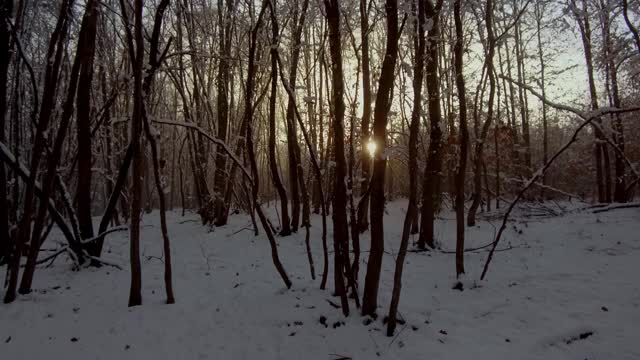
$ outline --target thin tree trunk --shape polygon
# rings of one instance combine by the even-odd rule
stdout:
[[[522,137],[524,149],[524,172],[526,177],[530,176],[532,170],[530,137],[528,112],[526,94],[523,89],[519,88],[518,93],[520,109],[520,113],[522,130]],[[520,24],[516,21],[515,28],[515,42],[514,46],[515,48],[516,62],[518,81],[524,83],[525,83],[525,72],[524,58],[525,56],[522,41],[522,37]]]
[[[439,14],[443,1],[439,0],[435,8],[430,0],[418,0],[417,18],[414,22],[415,30],[414,41],[415,57],[413,87],[414,91],[414,99],[409,132],[409,161],[408,168],[409,174],[416,174],[418,170],[418,151],[417,146],[420,127],[421,100],[424,61],[426,44],[425,31],[425,17],[428,16],[432,22],[432,26],[428,33],[431,40],[428,57],[432,57],[438,53],[431,48],[437,47],[439,19]],[[409,177],[409,203],[404,222],[400,246],[396,260],[394,276],[394,282],[391,301],[388,315],[387,336],[393,336],[397,322],[397,312],[401,293],[403,267],[408,245],[412,221],[417,215],[417,179],[414,175]],[[427,72],[437,70],[437,58],[428,58]],[[440,86],[437,77],[429,79],[436,81],[435,86]],[[433,84],[428,84],[430,90]],[[430,93],[429,101],[432,101]],[[436,73],[430,76],[437,76]]]
[[[55,97],[61,61],[64,48],[64,43],[67,35],[69,8],[73,6],[73,0],[64,0],[61,4],[57,23],[49,42],[47,53],[47,63],[45,69],[43,92],[36,132],[31,155],[30,167],[31,171],[26,186],[21,220],[17,232],[14,248],[9,266],[9,278],[7,290],[4,299],[5,304],[15,300],[20,266],[21,254],[31,235],[31,223],[34,207],[35,184],[43,153],[46,147],[44,134],[48,128],[55,103]]]
[[[619,92],[618,77],[615,55],[613,52],[613,46],[611,38],[610,20],[609,15],[612,11],[610,1],[600,0],[600,14],[603,33],[603,48],[605,63],[605,71],[609,71],[611,90],[610,97],[611,101],[610,106],[618,108],[622,106]],[[624,153],[625,144],[624,135],[624,130],[622,125],[621,118],[619,114],[612,115],[613,141],[621,153],[616,152],[615,157],[615,177],[613,201],[618,202],[626,202],[626,191]]]
[[[272,29],[271,46],[271,92],[269,104],[269,131],[268,142],[269,164],[272,180],[280,198],[281,214],[281,223],[280,236],[287,236],[291,234],[291,230],[288,207],[288,196],[280,177],[277,163],[276,148],[276,111],[277,89],[278,76],[277,53],[277,45],[279,34],[277,19],[276,20],[275,0],[270,0],[271,12],[271,25]]]
[[[86,15],[88,36],[92,37],[86,40],[86,44],[83,48],[82,61],[78,83],[78,88],[82,90],[77,92],[76,107],[77,115],[76,119],[77,127],[78,157],[78,172],[76,198],[76,204],[80,231],[82,239],[93,238],[91,186],[92,172],[92,147],[91,124],[91,90],[93,78],[93,66],[95,51],[95,41],[97,25],[98,11],[95,0],[87,1]]]
[[[473,160],[474,170],[474,184],[473,201],[468,212],[467,225],[474,226],[476,222],[476,214],[482,199],[482,182],[481,178],[482,172],[483,157],[484,145],[488,132],[493,120],[494,100],[495,96],[496,84],[495,73],[493,61],[495,50],[495,38],[493,30],[493,0],[487,0],[485,12],[485,24],[487,32],[487,55],[485,59],[485,66],[489,81],[489,96],[487,106],[487,117],[484,122],[480,133],[476,133],[476,137],[474,149],[475,151]],[[527,143],[528,135],[525,140]]]
[[[5,115],[7,112],[7,95],[8,79],[7,75],[11,58],[10,29],[9,22],[12,16],[13,10],[13,0],[2,0],[0,3],[0,142],[5,144]],[[7,199],[7,174],[5,168],[4,163],[0,163],[0,264],[4,264],[8,259],[11,247],[9,228],[9,205]]]
[[[144,162],[141,143],[143,119],[143,100],[142,85],[144,53],[143,24],[143,0],[134,0],[134,30],[135,52],[130,42],[131,52],[136,54],[132,60],[134,81],[133,94],[133,112],[131,120],[131,137],[133,156],[133,165],[131,193],[130,250],[131,280],[128,306],[136,306],[142,304],[141,286],[140,237],[141,201],[144,172],[143,166]],[[125,12],[124,5],[122,11]]]
[[[227,9],[223,21],[223,0],[218,0],[218,16],[220,24],[219,35],[219,67],[217,81],[217,138],[226,143],[229,118],[229,86],[231,49],[232,31],[232,23],[231,19],[234,12],[234,0],[226,0]],[[226,208],[227,204],[224,199],[224,194],[226,187],[227,172],[226,169],[226,156],[220,146],[218,146],[216,157],[216,166],[214,184],[214,223],[217,227],[227,224],[227,216],[228,212]]]
[[[453,5],[456,37],[456,41],[454,47],[454,66],[459,104],[460,136],[460,157],[456,174],[456,196],[455,201],[456,223],[456,274],[458,277],[465,272],[464,267],[464,233],[465,229],[464,216],[464,188],[467,158],[467,151],[469,135],[467,127],[466,100],[466,93],[463,72],[463,44],[464,40],[463,35],[463,27],[461,11],[461,0],[455,0]]]
[[[342,311],[345,316],[349,316],[349,307],[344,279],[344,268],[349,265],[348,248],[349,235],[346,209],[347,205],[346,190],[346,178],[347,174],[344,150],[344,114],[345,110],[344,95],[344,83],[342,65],[340,22],[340,12],[338,0],[324,0],[329,28],[329,40],[332,70],[332,101],[334,109],[333,114],[333,123],[334,135],[333,148],[336,165],[335,170],[333,202],[334,252],[334,274],[336,295],[341,298]]]
[[[632,23],[630,18],[629,15],[629,11],[628,6],[629,8],[628,0],[622,0],[623,10],[623,14],[625,21],[626,24],[633,36],[636,47],[639,53],[640,51],[640,35],[638,30],[636,26]]]
[[[378,292],[384,246],[384,228],[383,224],[385,200],[384,191],[386,164],[385,152],[386,148],[386,128],[388,120],[388,116],[392,102],[391,94],[395,76],[395,68],[398,55],[399,30],[397,0],[385,0],[385,7],[387,20],[386,49],[380,77],[374,112],[373,139],[377,145],[377,151],[374,158],[374,166],[371,187],[371,203],[370,207],[371,229],[371,243],[364,289],[362,314],[375,316],[377,307]]]
[[[361,43],[361,51],[363,91],[362,97],[363,103],[363,110],[361,124],[361,153],[362,175],[361,186],[362,206],[359,206],[358,213],[358,225],[361,233],[368,229],[369,194],[368,190],[370,174],[371,162],[370,155],[367,150],[367,144],[370,140],[370,124],[372,109],[372,97],[369,48],[369,26],[368,19],[369,9],[367,5],[368,0],[360,0]]]
[[[266,7],[270,0],[264,0],[262,7],[255,26],[251,35],[251,43],[249,55],[247,77],[245,101],[245,115],[249,120],[246,136],[247,146],[247,153],[251,167],[253,181],[252,186],[252,196],[253,204],[270,243],[272,260],[286,287],[290,288],[292,284],[287,275],[280,261],[277,249],[276,241],[267,219],[263,212],[260,204],[258,200],[259,182],[259,174],[256,159],[253,141],[253,97],[255,77],[255,58],[257,43],[258,32]],[[273,55],[272,62],[277,55],[277,51]],[[271,8],[272,13],[275,10]]]
[[[287,147],[289,162],[289,179],[292,201],[292,208],[291,227],[293,232],[297,232],[300,220],[300,191],[299,187],[301,167],[300,151],[297,139],[297,130],[296,123],[294,119],[294,104],[295,98],[290,98],[287,105],[286,117],[287,133]],[[309,0],[304,0],[299,14],[298,11],[298,2],[295,3],[293,21],[294,19],[294,26],[292,40],[289,80],[290,85],[295,91],[298,65],[300,56],[302,32],[304,26]]]
[[[76,91],[79,84],[79,79],[86,66],[92,66],[96,32],[97,4],[90,1],[87,5],[81,25],[78,45],[70,76],[70,80],[60,122],[57,127],[57,132],[52,150],[49,155],[46,172],[43,183],[43,198],[47,202],[40,203],[32,230],[30,246],[24,273],[20,284],[19,293],[24,294],[30,293],[38,255],[42,241],[41,231],[46,225],[46,217],[48,209],[48,200],[51,196],[57,175],[57,167],[62,153],[62,149],[73,112],[73,103],[77,96]]]
[[[541,29],[544,13],[544,4],[536,2],[535,7],[538,45],[538,53],[540,64],[540,86],[543,97],[546,97],[545,68],[544,54],[541,36],[542,28]],[[543,138],[543,163],[548,162],[548,129],[547,106],[543,101],[542,106]],[[542,184],[547,185],[547,177],[546,175],[542,177]],[[541,196],[544,201],[544,187],[541,191]]]
[[[426,15],[431,21],[431,26],[428,32],[429,44],[426,60],[426,81],[428,96],[428,108],[430,124],[430,139],[424,178],[422,212],[418,248],[424,250],[427,245],[431,248],[435,248],[434,227],[435,215],[441,195],[440,193],[442,162],[442,133],[441,126],[442,114],[440,98],[440,82],[438,70],[440,27],[439,12],[443,2],[439,0],[435,8],[430,0],[425,3]],[[424,60],[417,56],[414,84],[414,90],[418,100],[414,102],[414,108],[412,114],[412,124],[415,116],[419,121],[421,109],[416,107],[421,100],[421,85],[417,89],[415,82],[419,80],[422,84],[422,69],[417,74],[418,66],[422,66]],[[424,54],[424,44],[420,53]],[[412,168],[410,174],[416,173]]]
[[[591,29],[588,14],[588,8],[586,0],[582,1],[583,8],[579,9],[576,4],[575,0],[571,0],[571,8],[579,26],[584,52],[588,78],[590,98],[591,98],[591,109],[595,111],[599,107],[598,103],[594,72],[591,37]],[[609,202],[607,192],[603,171],[609,167],[608,154],[603,139],[604,135],[600,129],[602,123],[602,119],[596,119],[597,126],[594,131],[596,139],[594,149],[596,165],[596,180],[598,199],[599,203]]]

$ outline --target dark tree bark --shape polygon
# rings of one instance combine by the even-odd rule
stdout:
[[[58,126],[53,148],[50,152],[47,165],[47,171],[44,177],[43,186],[43,198],[47,201],[51,196],[57,175],[57,169],[62,153],[62,149],[74,109],[73,105],[78,96],[77,91],[82,74],[88,72],[84,67],[93,65],[97,22],[97,2],[88,1],[81,25],[78,44],[75,57],[70,76],[70,80],[60,122]],[[21,294],[30,293],[38,255],[42,240],[41,231],[46,225],[46,217],[48,209],[48,203],[41,203],[34,222],[28,256],[19,290]],[[84,85],[91,85],[86,83]]]
[[[147,70],[142,86],[143,101],[142,106],[142,118],[144,126],[145,134],[150,146],[152,158],[152,164],[156,189],[158,196],[161,227],[161,231],[163,239],[164,271],[164,277],[166,296],[166,303],[171,304],[175,303],[172,279],[172,272],[171,251],[166,218],[166,202],[160,174],[161,168],[158,157],[158,148],[156,140],[152,133],[147,114],[145,104],[151,90],[155,73],[159,67],[162,60],[159,50],[160,35],[164,13],[169,4],[169,0],[161,0],[156,10],[153,29],[149,49],[149,61]],[[164,52],[168,49],[169,43]]]
[[[296,104],[294,100],[293,108],[295,117],[297,121],[308,149],[312,167],[318,184],[319,200],[322,211],[322,229],[323,263],[323,271],[320,289],[325,290],[328,273],[328,253],[326,237],[327,230],[326,215],[327,215],[325,199],[321,180],[322,176],[321,168],[313,145],[312,139],[306,129],[306,128]],[[294,99],[293,90],[285,80],[283,72],[283,67],[279,56],[278,56],[280,75],[285,89],[290,99]],[[310,248],[307,249],[311,269],[313,274],[313,265],[311,257]],[[301,181],[301,188],[303,192],[303,197],[305,188],[302,185],[303,181]],[[308,234],[307,232],[306,242],[308,243]],[[310,226],[310,224],[305,226]]]
[[[344,279],[344,268],[349,265],[348,248],[349,235],[346,209],[347,205],[346,184],[347,175],[344,148],[344,114],[345,110],[344,95],[344,82],[342,64],[340,22],[340,15],[339,2],[335,0],[324,0],[329,28],[329,39],[332,74],[332,83],[333,120],[334,135],[333,148],[336,165],[335,170],[333,204],[333,218],[334,266],[335,294],[341,298],[342,311],[345,316],[349,316],[349,307]]]
[[[141,285],[142,287],[140,253],[140,228],[142,197],[142,188],[144,177],[144,155],[141,144],[143,116],[144,109],[142,85],[144,54],[143,23],[143,0],[134,0],[134,32],[135,52],[130,42],[130,52],[136,55],[132,59],[134,83],[133,90],[133,112],[131,120],[131,135],[133,158],[132,184],[131,188],[130,253],[131,279],[128,307],[142,305]],[[125,12],[124,5],[122,11]]]
[[[545,72],[546,68],[544,58],[544,51],[541,37],[544,12],[544,4],[537,2],[536,1],[535,8],[538,48],[538,55],[540,63],[540,85],[542,94],[546,99],[546,91]],[[547,105],[543,101],[542,106],[543,139],[543,163],[548,162],[548,128]],[[547,180],[547,176],[542,176],[542,184],[546,186]],[[541,189],[541,196],[544,200],[544,188]]]
[[[291,230],[296,233],[300,223],[300,213],[301,209],[300,205],[300,189],[299,189],[301,174],[300,148],[297,139],[297,128],[294,115],[295,98],[289,98],[286,114],[287,136],[287,148],[289,160],[289,180],[292,202]],[[295,94],[296,81],[300,56],[302,32],[304,26],[309,0],[304,0],[299,13],[298,12],[298,2],[294,6],[293,15],[294,25],[292,39],[290,64],[289,83]]]
[[[414,100],[409,131],[409,174],[416,174],[418,170],[418,151],[417,146],[420,127],[421,100],[424,61],[426,44],[425,31],[425,15],[430,18],[433,25],[429,32],[429,36],[431,40],[430,46],[429,57],[434,55],[431,47],[437,47],[438,33],[439,12],[444,1],[439,0],[435,7],[430,0],[418,0],[417,18],[414,22],[415,29],[414,40],[415,56],[413,87],[414,91]],[[412,221],[417,215],[417,179],[414,175],[409,180],[409,203],[404,222],[400,246],[396,260],[394,279],[394,283],[388,317],[387,336],[393,336],[397,321],[397,312],[401,293],[403,267],[408,245]],[[434,62],[437,70],[437,61],[430,58],[426,62]],[[427,65],[427,72],[433,70],[432,65]],[[436,27],[435,33],[430,32]]]
[[[9,266],[9,280],[4,302],[9,303],[15,300],[19,273],[21,255],[24,248],[31,236],[31,221],[35,207],[34,200],[36,180],[39,168],[46,145],[44,134],[48,127],[55,104],[55,96],[62,57],[64,50],[64,44],[67,34],[69,9],[73,4],[73,0],[64,0],[61,4],[58,19],[49,41],[45,71],[42,98],[35,137],[33,144],[30,166],[31,171],[26,185],[22,215],[18,229]]]
[[[605,64],[605,70],[608,74],[610,82],[610,106],[618,108],[622,108],[622,102],[620,97],[618,81],[618,74],[614,49],[612,42],[610,25],[611,21],[609,14],[612,12],[610,0],[600,0],[600,13],[603,41],[603,52]],[[626,190],[624,152],[625,150],[624,130],[619,113],[612,115],[613,141],[620,152],[616,152],[614,168],[615,169],[613,201],[618,202],[626,202]]]
[[[378,292],[384,244],[384,228],[383,224],[385,200],[384,187],[386,168],[386,159],[384,154],[386,147],[386,128],[392,100],[391,96],[395,75],[395,69],[398,53],[399,31],[397,0],[385,0],[385,7],[387,20],[386,47],[375,104],[373,130],[373,140],[377,145],[378,150],[375,155],[371,187],[371,203],[370,208],[371,230],[371,244],[364,289],[362,315],[376,315]]]
[[[427,156],[423,187],[423,197],[421,223],[418,247],[423,250],[428,246],[435,248],[434,229],[435,211],[440,199],[440,192],[442,161],[442,136],[441,123],[442,115],[440,97],[440,82],[438,72],[440,25],[439,13],[442,6],[442,1],[438,1],[435,8],[431,2],[427,0],[425,7],[427,18],[431,19],[431,27],[428,32],[429,45],[426,60],[426,81],[428,96],[428,109],[430,124],[430,141]],[[416,108],[416,101],[414,101],[414,107],[412,115],[412,123],[415,116],[419,119],[421,110]],[[417,61],[425,61],[417,57]],[[422,74],[420,74],[420,82],[422,82]],[[416,89],[415,80],[414,78],[414,89]],[[413,170],[409,174],[416,174]],[[419,77],[416,72],[415,78]]]
[[[588,13],[588,6],[586,0],[582,0],[582,9],[579,9],[575,0],[571,0],[571,9],[579,26],[586,64],[591,102],[591,109],[595,110],[599,108],[595,81],[590,23]],[[596,119],[597,126],[593,128],[596,139],[594,149],[596,165],[596,181],[598,197],[598,202],[603,203],[610,202],[610,188],[606,184],[611,182],[606,174],[610,166],[608,153],[601,128],[602,120]]]
[[[487,106],[487,116],[483,125],[480,134],[476,133],[476,139],[474,149],[473,165],[474,169],[474,182],[473,201],[468,212],[467,225],[474,226],[476,222],[475,219],[477,211],[482,199],[482,183],[481,179],[482,171],[484,145],[488,132],[493,120],[494,102],[496,86],[495,72],[493,60],[495,52],[495,38],[493,30],[493,0],[487,0],[485,12],[485,24],[487,32],[487,53],[484,64],[489,81],[489,96]],[[528,134],[524,140],[528,142]]]
[[[514,85],[509,81],[509,100],[511,113],[510,122],[510,127],[513,133],[514,149],[512,155],[514,159],[516,166],[521,166],[521,158],[519,150],[521,145],[520,134],[517,123],[516,104],[516,91]],[[512,70],[510,50],[508,44],[508,39],[506,39],[504,43],[505,49],[505,53],[508,78],[512,78]],[[518,169],[518,174],[520,171]]]
[[[5,115],[7,112],[7,75],[11,58],[10,33],[10,29],[9,22],[12,17],[13,9],[13,0],[2,0],[0,3],[0,142],[5,144]],[[9,231],[9,205],[7,199],[7,175],[4,163],[0,163],[0,265],[8,261],[11,245]]]
[[[627,0],[622,0],[623,11],[623,15],[628,28],[631,33],[632,33],[635,44],[638,51],[639,53],[640,51],[640,35],[638,29],[631,21],[629,14],[629,1]]]
[[[363,93],[362,97],[363,101],[363,111],[361,123],[361,159],[362,169],[361,194],[362,197],[361,204],[358,209],[358,225],[361,232],[368,230],[369,193],[368,191],[370,174],[371,162],[370,155],[367,150],[367,144],[370,139],[370,124],[372,109],[371,73],[370,68],[369,39],[369,9],[367,5],[367,0],[360,0],[361,44],[362,57],[361,55],[362,69]]]
[[[532,169],[531,152],[528,109],[527,102],[527,95],[522,88],[518,88],[518,94],[520,109],[520,115],[522,130],[522,138],[524,149],[524,173],[526,177],[530,177]],[[514,41],[516,60],[518,82],[526,83],[525,68],[524,58],[525,58],[523,41],[521,31],[521,26],[519,22],[516,22],[514,32],[515,36]]]
[[[234,11],[234,0],[226,0],[226,11],[223,11],[223,0],[218,0],[218,16],[220,24],[219,33],[219,67],[217,81],[217,138],[226,143],[229,118],[229,88],[230,68],[232,29],[232,18]],[[214,183],[214,215],[215,219],[214,224],[218,226],[226,225],[228,212],[226,208],[227,204],[224,200],[224,194],[226,187],[227,172],[226,169],[226,155],[221,147],[218,146],[216,157],[216,165]]]
[[[93,77],[93,66],[95,50],[95,40],[97,24],[98,11],[96,2],[92,0],[87,2],[86,14],[88,30],[92,39],[87,39],[86,46],[82,48],[82,64],[79,77],[78,84],[79,89],[76,100],[76,108],[77,114],[76,119],[77,127],[78,157],[78,172],[76,198],[76,203],[80,232],[82,239],[88,239],[94,236],[92,220],[91,191],[92,167],[91,105],[91,92]]]
[[[291,227],[288,206],[288,196],[280,177],[277,163],[276,148],[276,111],[277,89],[278,75],[277,52],[277,46],[279,34],[277,18],[276,20],[275,0],[270,0],[271,12],[271,29],[272,33],[271,42],[271,92],[269,102],[269,131],[268,142],[269,166],[273,183],[276,188],[280,199],[281,213],[281,223],[280,236],[287,236],[291,234]]]
[[[455,180],[456,192],[455,204],[456,220],[456,275],[459,276],[465,272],[464,267],[464,232],[465,228],[464,215],[464,187],[466,170],[468,141],[469,137],[467,125],[467,120],[466,93],[463,72],[463,61],[464,51],[463,46],[464,42],[461,3],[462,0],[455,0],[453,5],[456,39],[454,47],[454,67],[459,105],[460,137],[459,141],[460,145],[460,156]]]
[[[74,253],[81,254],[81,252],[77,242],[77,238],[71,229],[70,225],[65,220],[60,212],[56,208],[52,201],[48,201],[49,213],[54,223],[60,230]],[[25,167],[15,161],[18,158],[13,154],[9,153],[8,151],[0,151],[0,160],[12,169],[16,176],[26,182],[29,178],[30,173],[24,171]],[[44,200],[42,189],[36,185],[34,189],[34,193],[40,201]],[[0,143],[0,147],[4,147],[7,150],[5,145]]]
[[[246,137],[247,145],[247,153],[250,164],[253,179],[252,186],[252,197],[254,208],[257,213],[266,234],[269,240],[271,249],[272,260],[286,287],[290,288],[292,284],[287,275],[280,261],[277,249],[277,245],[273,233],[266,217],[263,212],[258,198],[259,184],[259,174],[256,159],[253,140],[253,97],[255,82],[255,76],[256,72],[255,65],[258,33],[265,10],[271,0],[264,0],[262,7],[255,26],[251,35],[251,42],[248,63],[245,102],[245,115],[248,120]],[[277,61],[277,50],[271,59]],[[273,13],[274,9],[271,7],[272,16],[276,16]]]
[[[127,147],[125,154],[119,169],[115,184],[111,193],[106,207],[101,218],[98,230],[98,234],[103,234],[107,229],[112,219],[115,215],[118,201],[121,197],[125,186],[129,170],[133,157],[133,143],[130,143]],[[88,253],[94,257],[100,257],[104,242],[104,237],[100,236],[88,249]],[[92,261],[90,265],[100,267],[101,266],[99,262]]]

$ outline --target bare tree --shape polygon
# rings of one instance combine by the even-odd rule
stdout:
[[[386,128],[392,100],[392,90],[395,77],[395,68],[398,55],[398,41],[400,37],[397,0],[385,0],[385,9],[387,20],[386,47],[375,104],[373,130],[373,140],[377,145],[377,151],[374,158],[373,173],[371,183],[371,203],[370,207],[371,231],[371,244],[368,262],[363,299],[362,315],[376,315],[378,291],[384,243],[384,227],[383,222],[385,202],[384,186],[385,182],[386,165],[385,151],[387,142],[386,135]]]
[[[347,205],[346,184],[347,175],[344,148],[344,114],[345,110],[344,95],[344,80],[342,66],[340,20],[340,9],[338,0],[324,0],[329,26],[329,40],[332,70],[332,87],[333,91],[332,98],[333,107],[334,145],[334,154],[336,163],[333,202],[334,250],[334,274],[336,295],[341,298],[342,310],[345,316],[349,316],[349,308],[346,289],[344,281],[345,267],[349,268],[348,245],[349,236],[346,209]]]
[[[13,0],[3,0],[0,3],[0,143],[5,143],[5,115],[7,112],[7,76],[11,59],[11,45],[9,20],[11,20],[13,11]],[[0,163],[0,265],[8,261],[11,246],[9,230],[9,208],[7,198],[7,174],[5,168],[4,163]]]
[[[417,145],[420,126],[421,101],[424,70],[426,44],[425,31],[426,18],[428,15],[433,24],[429,32],[430,36],[429,57],[433,56],[432,47],[437,47],[439,18],[437,13],[441,8],[443,1],[439,0],[435,8],[430,0],[417,0],[417,13],[414,22],[414,42],[415,56],[413,85],[414,95],[413,106],[409,131],[409,174],[415,174],[418,170],[418,150]],[[411,176],[409,187],[409,203],[402,231],[401,243],[396,260],[394,276],[394,283],[388,317],[387,336],[393,336],[397,323],[397,314],[402,284],[402,277],[404,262],[408,246],[411,225],[418,212],[417,203],[417,179]],[[427,67],[427,71],[433,71],[435,64],[437,72],[437,59],[428,58],[427,62],[435,63]],[[435,28],[435,35],[431,32]],[[437,80],[435,85],[439,86]]]
[[[271,40],[272,44],[271,49],[271,92],[269,100],[269,132],[268,141],[269,163],[272,180],[280,198],[281,216],[281,223],[280,236],[287,236],[291,234],[291,227],[288,206],[288,197],[280,176],[276,158],[276,106],[278,75],[277,52],[277,46],[279,34],[277,18],[276,17],[276,0],[270,0],[271,28]]]
[[[582,41],[587,71],[591,104],[591,110],[599,109],[594,70],[590,20],[589,19],[588,5],[586,0],[582,0],[582,8],[578,7],[576,0],[570,0],[570,7],[579,27]],[[594,149],[596,164],[596,179],[598,198],[598,202],[611,202],[610,185],[610,178],[608,174],[610,167],[609,155],[603,140],[604,135],[600,129],[596,128],[594,132],[596,139]],[[602,119],[595,119],[598,126],[602,124]]]
[[[423,187],[422,214],[418,247],[424,250],[427,244],[430,248],[435,248],[434,229],[435,214],[440,198],[440,190],[442,163],[442,133],[441,124],[442,116],[440,92],[440,80],[438,69],[440,32],[439,17],[443,2],[439,0],[435,5],[430,0],[425,3],[425,14],[431,21],[431,26],[428,32],[429,47],[426,56],[426,82],[428,94],[428,109],[430,124],[430,138]],[[420,116],[420,110],[416,114],[415,101],[412,119]]]
[[[455,30],[456,38],[454,49],[454,67],[459,106],[459,118],[460,136],[459,140],[460,148],[459,162],[458,162],[455,181],[456,193],[455,201],[456,223],[456,274],[458,277],[465,272],[464,267],[464,232],[465,228],[464,217],[464,190],[467,156],[467,149],[469,136],[467,126],[466,92],[463,73],[463,48],[464,40],[461,5],[461,0],[455,0],[453,5],[454,11]]]

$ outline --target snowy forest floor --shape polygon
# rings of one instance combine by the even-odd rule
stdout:
[[[35,275],[34,292],[9,305],[0,305],[0,359],[15,359],[376,359],[640,359],[640,209],[622,209],[596,214],[586,210],[549,218],[515,216],[506,233],[493,262],[486,281],[478,281],[487,251],[465,253],[466,278],[464,291],[452,290],[455,279],[454,255],[444,252],[407,254],[399,313],[407,322],[397,328],[395,338],[386,337],[382,318],[388,311],[395,260],[407,200],[389,203],[385,220],[385,250],[377,320],[368,326],[350,302],[352,314],[347,319],[327,301],[340,302],[331,296],[333,281],[330,273],[327,291],[319,290],[322,261],[319,215],[314,217],[311,237],[317,280],[311,281],[304,243],[304,229],[293,236],[278,239],[280,257],[294,284],[287,292],[272,265],[267,237],[254,237],[248,216],[234,215],[227,226],[209,232],[193,213],[181,218],[179,211],[168,213],[173,259],[174,286],[177,304],[166,306],[163,282],[162,243],[157,213],[144,214],[142,236],[143,306],[127,308],[129,284],[127,231],[110,234],[105,243],[104,258],[122,265],[125,271],[106,266],[72,271],[69,261],[61,256],[51,268],[40,268]],[[489,244],[501,220],[483,218],[477,227],[467,229],[467,248]],[[454,250],[455,224],[452,212],[443,212],[435,228],[443,250]],[[369,237],[367,232],[361,237],[362,249],[360,294],[364,283]],[[43,248],[54,248],[58,239],[52,235]],[[326,316],[326,327],[318,320]]]

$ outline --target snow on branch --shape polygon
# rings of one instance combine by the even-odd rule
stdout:
[[[234,162],[241,168],[245,176],[250,182],[253,186],[254,182],[249,172],[244,166],[238,157],[229,149],[227,144],[221,140],[217,138],[212,136],[195,124],[182,122],[173,121],[165,120],[153,119],[153,123],[168,125],[179,126],[191,129],[196,131],[205,137],[212,142],[222,147],[227,155],[231,157]]]
[[[10,167],[26,182],[30,176],[30,171],[21,163],[20,163],[7,147],[4,143],[0,142],[0,161],[3,161]],[[55,206],[55,203],[53,199],[49,199],[48,204],[49,211],[56,224],[62,232],[70,245],[74,245],[77,241],[72,232],[70,227],[67,223],[62,215]],[[39,183],[36,181],[34,185],[35,193],[40,199],[42,195],[42,190]]]
[[[640,106],[629,107],[627,108],[602,107],[592,111],[584,111],[567,105],[556,103],[547,99],[530,86],[522,83],[503,75],[500,75],[501,78],[527,90],[545,104],[558,110],[566,111],[575,114],[583,120],[586,121],[591,118],[596,119],[609,114],[619,114],[640,111]],[[603,138],[625,162],[637,179],[640,179],[640,172],[637,171],[629,159],[625,155],[623,151],[607,136],[603,128],[597,123],[589,121],[591,126],[598,130],[603,134]]]

